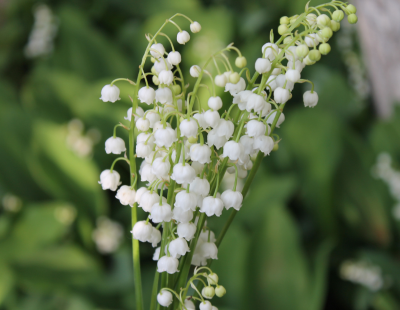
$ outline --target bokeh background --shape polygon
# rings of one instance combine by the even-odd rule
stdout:
[[[0,310],[135,310],[131,255],[130,208],[120,205],[113,192],[103,191],[97,182],[101,171],[109,167],[115,157],[104,154],[104,142],[112,133],[113,126],[123,119],[130,104],[128,95],[133,93],[128,83],[119,83],[122,100],[112,104],[99,101],[101,87],[117,77],[135,78],[146,43],[144,33],[156,31],[165,19],[179,11],[200,22],[203,28],[181,51],[184,59],[183,69],[189,82],[194,83],[188,73],[190,66],[200,63],[212,53],[233,41],[247,58],[251,70],[263,44],[269,40],[270,29],[278,26],[280,16],[301,13],[307,1],[291,0],[184,0],[42,0],[1,0],[0,8]],[[285,112],[286,120],[276,132],[282,137],[279,150],[265,159],[245,202],[220,248],[219,260],[212,264],[228,294],[214,302],[222,310],[258,309],[279,310],[357,309],[400,310],[400,224],[400,111],[394,107],[379,114],[379,98],[373,96],[377,89],[369,79],[370,58],[357,32],[363,29],[351,26],[344,20],[341,31],[332,38],[332,52],[319,63],[304,70],[302,76],[314,81],[320,100],[315,109],[304,108],[301,95],[310,85],[298,85]],[[144,292],[147,305],[156,264],[152,260],[153,248],[147,244],[141,246]],[[220,219],[209,221],[209,226],[217,233],[230,212],[225,212]],[[116,164],[123,180],[127,181],[128,172],[123,164]],[[171,24],[165,31],[175,40],[176,30]],[[220,94],[228,105],[231,98],[221,89]],[[182,19],[179,25],[188,30],[188,23]],[[387,77],[382,84],[394,83]],[[324,2],[315,0],[314,5]]]

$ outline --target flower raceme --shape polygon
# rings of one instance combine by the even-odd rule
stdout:
[[[278,29],[279,39],[275,41],[272,31],[270,41],[261,46],[261,53],[255,63],[249,67],[256,70],[251,79],[246,59],[236,47],[231,44],[211,56],[204,65],[192,64],[189,71],[190,79],[195,79],[194,88],[190,88],[180,67],[183,59],[176,47],[190,42],[190,33],[181,28],[175,20],[179,17],[189,20],[192,34],[201,31],[201,25],[182,14],[177,14],[166,21],[155,35],[146,35],[148,45],[142,60],[136,82],[123,78],[115,80],[101,90],[101,101],[113,103],[120,99],[120,89],[114,84],[118,81],[128,81],[133,87],[132,107],[127,110],[127,124],[118,124],[114,129],[114,135],[104,143],[107,154],[125,154],[116,159],[109,170],[105,170],[101,173],[99,182],[104,190],[116,191],[116,197],[122,205],[131,205],[133,222],[132,233],[134,251],[139,251],[138,241],[151,243],[156,249],[152,258],[157,262],[157,272],[161,274],[160,286],[156,282],[152,296],[152,306],[157,301],[162,306],[177,309],[195,309],[194,301],[198,301],[200,310],[217,310],[208,299],[225,295],[225,288],[218,284],[218,277],[208,266],[209,260],[218,259],[218,246],[231,222],[225,225],[218,242],[214,233],[207,226],[206,217],[217,217],[231,209],[233,217],[241,208],[249,185],[241,192],[236,189],[239,178],[246,178],[246,184],[250,184],[262,158],[278,148],[278,144],[281,140],[274,130],[280,127],[285,119],[283,110],[291,98],[294,87],[302,83],[309,83],[312,89],[305,91],[303,98],[305,107],[315,107],[319,100],[312,82],[303,78],[306,67],[314,64],[330,51],[329,41],[333,34],[340,29],[340,22],[347,13],[350,24],[357,21],[356,8],[339,1],[334,1],[329,4],[312,8],[307,5],[304,13],[290,17],[282,17]],[[128,162],[130,167],[131,184],[121,186],[120,176],[113,166],[120,160]],[[137,291],[137,309],[142,310],[139,253],[134,256],[135,284]],[[235,174],[234,186],[219,194],[219,187],[225,174]],[[169,24],[177,27],[176,46],[173,40],[160,31]],[[207,285],[192,296],[187,296],[189,287],[197,280]],[[130,135],[129,145],[125,146],[125,141],[116,135],[118,126],[128,130]],[[199,102],[198,92],[200,87],[208,87],[210,96],[205,103]],[[227,56],[228,52],[238,53],[234,64],[241,70],[236,73]],[[137,206],[147,214],[147,220],[136,221]],[[229,93],[232,99],[224,103],[221,98],[222,91]],[[225,64],[226,72],[220,72],[217,66],[217,59]],[[149,72],[143,71],[149,58],[154,64]],[[190,265],[196,266],[193,276],[189,278]],[[333,8],[334,12],[330,15],[319,13]],[[207,78],[211,84],[211,88],[203,83]],[[137,189],[138,180],[142,182],[141,187]],[[206,112],[199,107],[207,107]],[[162,37],[167,37],[163,44]]]

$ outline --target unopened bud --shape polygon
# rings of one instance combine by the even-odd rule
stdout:
[[[214,287],[210,286],[207,286],[202,289],[202,294],[204,298],[211,299],[215,296],[215,291]]]
[[[197,142],[198,140],[197,136],[195,137],[190,137],[188,138],[188,142],[192,144]]]
[[[154,66],[151,67],[151,72],[153,75],[157,75],[158,74]]]
[[[331,47],[328,43],[324,43],[319,46],[319,50],[322,55],[326,55],[331,51]]]
[[[229,77],[229,82],[233,84],[237,84],[239,82],[240,78],[239,74],[236,72],[232,73],[231,73]]]
[[[237,57],[235,61],[235,65],[239,68],[243,68],[247,65],[247,61],[245,57],[243,56],[239,56],[241,57]]]
[[[282,35],[288,32],[289,28],[288,29],[287,25],[283,24],[284,25],[280,25],[278,28],[278,32],[281,36]]]
[[[350,4],[346,7],[347,12],[350,14],[355,14],[357,11],[356,7],[354,5]]]
[[[291,24],[295,23],[299,16],[300,15],[295,15],[290,18],[290,22]]]
[[[273,148],[272,151],[278,151],[279,147],[279,144],[277,143],[275,143]]]
[[[321,36],[325,39],[330,39],[332,37],[333,33],[331,28],[330,27],[326,27],[321,30],[320,35]]]
[[[348,17],[348,21],[350,24],[354,24],[357,23],[358,19],[357,15],[355,14],[350,14]]]
[[[220,286],[218,285],[215,290],[215,294],[219,297],[221,297],[225,295],[226,293],[226,289],[222,286]]]
[[[293,39],[292,37],[288,36],[287,35],[283,41],[284,44],[287,45],[291,43]]]
[[[151,57],[151,62],[154,63],[156,62],[156,59],[153,57]]]
[[[308,56],[310,60],[316,62],[320,60],[321,58],[321,54],[318,50],[314,49],[309,52]]]
[[[340,30],[340,23],[333,20],[332,19],[330,28],[335,32],[338,32],[336,31]]]
[[[210,273],[207,277],[207,279],[210,285],[217,285],[218,283],[219,278],[217,274],[215,273]]]
[[[284,16],[280,18],[280,24],[289,24],[290,21],[288,17],[286,16]]]
[[[339,21],[343,20],[344,16],[344,12],[341,10],[337,10],[333,12],[332,16],[333,20],[337,21],[335,22],[341,22]]]
[[[330,25],[330,19],[326,14],[322,14],[317,17],[317,23],[320,28],[329,27]]]
[[[301,59],[302,59],[308,55],[309,51],[309,49],[307,45],[303,44],[302,44],[296,47],[296,55]]]
[[[160,83],[158,78],[155,74],[152,78],[153,83],[158,86]]]
[[[308,55],[304,58],[303,62],[305,62],[303,63],[309,66],[315,64],[315,61],[310,60],[309,55]]]
[[[181,93],[181,86],[178,84],[176,84],[172,86],[172,90],[174,95],[177,95]]]

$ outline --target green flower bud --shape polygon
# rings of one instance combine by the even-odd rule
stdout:
[[[151,57],[151,62],[153,63],[157,62],[156,61],[154,57]]]
[[[310,65],[316,64],[315,63],[315,61],[310,60],[309,55],[307,55],[304,59],[304,63],[309,66]]]
[[[330,28],[335,32],[338,32],[336,31],[340,30],[340,23],[333,20],[332,19]]]
[[[222,286],[217,286],[215,290],[216,295],[219,297],[221,297],[225,295],[226,293],[226,289]]]
[[[310,60],[315,62],[320,60],[321,58],[321,54],[318,50],[314,49],[309,52],[308,56]]]
[[[321,14],[321,15],[317,17],[317,24],[320,28],[329,27],[330,25],[330,18],[325,14]]]
[[[348,17],[348,21],[350,24],[354,24],[357,23],[358,19],[358,17],[354,14],[350,14]]]
[[[229,77],[229,82],[233,84],[237,84],[239,82],[240,78],[239,74],[236,72],[232,73],[231,73]]]
[[[290,22],[291,24],[296,23],[294,22],[298,19],[299,15],[295,15],[290,18]]]
[[[197,142],[198,141],[198,137],[197,136],[195,137],[189,137],[188,139],[189,143],[191,143],[192,144]]]
[[[296,47],[296,55],[301,59],[302,59],[308,55],[309,51],[309,49],[307,45],[303,44],[302,44]]]
[[[349,12],[349,14],[355,14],[357,11],[356,7],[354,5],[350,4],[346,7],[347,12]]]
[[[322,55],[326,55],[331,51],[331,47],[328,43],[324,43],[319,46],[319,50]]]
[[[152,74],[157,75],[158,74],[154,66],[152,66],[151,71]]]
[[[333,33],[332,29],[330,27],[326,27],[322,29],[320,33],[320,36],[322,36],[322,38],[326,39],[330,39],[332,37]]]
[[[204,298],[211,299],[213,298],[215,294],[215,290],[214,287],[210,286],[207,286],[202,289],[202,294]]]
[[[279,144],[277,143],[275,143],[273,148],[272,151],[278,151],[279,147]]]
[[[217,274],[215,273],[210,273],[207,277],[207,279],[210,285],[217,285],[218,283],[219,278]]]
[[[290,21],[288,17],[286,16],[284,16],[280,18],[280,24],[289,24]]]
[[[235,65],[239,68],[243,68],[247,65],[247,61],[245,57],[243,56],[239,57],[237,57],[235,61]]]
[[[282,35],[288,32],[289,28],[288,29],[287,25],[283,25],[285,24],[281,25],[278,27],[278,32],[281,36]]]
[[[291,43],[293,39],[294,38],[292,38],[289,36],[287,36],[283,41],[284,44],[286,45]]]
[[[341,10],[338,10],[334,11],[332,16],[333,20],[337,21],[335,22],[341,22],[339,21],[343,20],[344,16],[344,12]]]
[[[173,94],[177,95],[181,93],[181,86],[178,84],[174,85],[172,87]]]
[[[152,78],[153,83],[158,86],[160,83],[158,78],[155,74]]]

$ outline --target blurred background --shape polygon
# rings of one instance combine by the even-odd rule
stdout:
[[[118,83],[122,100],[112,104],[99,101],[101,87],[119,77],[136,78],[138,66],[146,45],[144,34],[158,29],[165,19],[179,11],[201,23],[203,29],[182,49],[183,69],[189,83],[195,81],[187,74],[191,65],[199,64],[213,52],[234,41],[247,58],[250,70],[260,54],[262,44],[268,42],[271,27],[276,30],[281,16],[301,13],[307,1],[300,0],[149,0],[145,1],[101,0],[1,0],[0,5],[0,310],[135,310],[131,255],[130,208],[119,204],[114,192],[103,191],[97,182],[101,171],[109,168],[114,158],[105,154],[104,141],[112,135],[113,126],[126,115],[132,90],[128,83]],[[332,52],[319,63],[304,70],[302,76],[314,81],[320,99],[316,109],[303,108],[302,93],[310,87],[304,84],[295,87],[293,98],[285,110],[286,120],[276,132],[282,137],[279,150],[265,159],[241,210],[219,250],[219,260],[212,265],[228,293],[214,303],[221,310],[261,309],[282,310],[355,309],[400,310],[400,111],[395,104],[399,97],[399,26],[395,16],[397,1],[358,0],[359,23],[355,28],[344,21],[341,29],[331,40]],[[141,249],[145,300],[147,307],[156,263],[152,261],[153,250],[149,244],[142,244]],[[217,234],[229,213],[225,211],[221,219],[209,220],[209,225]],[[120,162],[116,168],[127,183],[128,171]],[[164,30],[175,41],[176,29],[171,25]],[[219,89],[227,106],[232,98]],[[184,19],[178,21],[185,30],[190,27]],[[326,1],[315,0],[310,3],[316,5]]]

